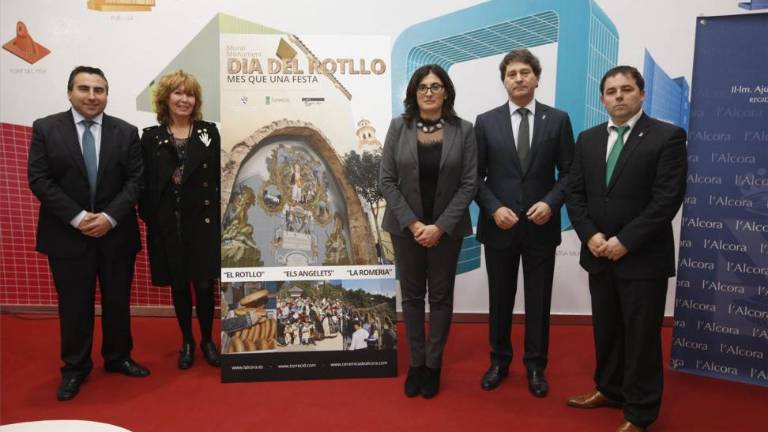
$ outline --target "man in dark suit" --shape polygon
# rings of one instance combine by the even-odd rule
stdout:
[[[547,362],[551,298],[556,246],[561,242],[560,210],[564,199],[564,187],[573,154],[573,132],[568,114],[536,101],[534,97],[541,71],[539,60],[525,48],[506,54],[500,65],[501,78],[508,94],[508,102],[477,117],[475,130],[478,147],[480,185],[476,198],[480,208],[476,238],[485,245],[485,260],[489,283],[489,334],[491,350],[491,365],[482,378],[481,387],[486,390],[496,388],[507,374],[513,353],[510,336],[519,265],[522,257],[525,301],[525,345],[523,359],[527,372],[529,390],[535,397],[544,397],[549,390],[544,372]]]
[[[72,106],[70,110],[34,121],[28,164],[29,187],[40,202],[36,250],[47,255],[57,292],[61,335],[62,381],[57,392],[57,398],[62,401],[72,399],[93,367],[91,353],[93,336],[95,283],[98,276],[101,290],[103,343],[102,352],[105,370],[137,377],[147,376],[149,371],[129,358],[132,347],[129,304],[135,257],[140,247],[135,207],[142,185],[142,160],[137,129],[128,123],[103,113],[107,102],[108,84],[103,72],[97,68],[79,66],[71,72],[68,83],[68,96]]]
[[[628,66],[618,66],[608,71],[600,81],[601,100],[610,116],[610,120],[579,134],[567,192],[567,207],[574,227],[582,243],[580,263],[589,275],[596,356],[595,391],[568,399],[568,405],[580,408],[623,407],[625,420],[619,431],[643,430],[658,417],[663,385],[660,329],[663,319],[668,278],[676,273],[672,221],[683,201],[686,183],[686,133],[678,127],[649,117],[642,112],[644,80],[636,68]]]

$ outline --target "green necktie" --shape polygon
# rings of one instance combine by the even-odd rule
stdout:
[[[616,140],[606,161],[606,185],[610,184],[610,180],[612,175],[617,161],[624,145],[624,134],[631,128],[628,126],[622,126],[618,127],[614,126],[609,127],[615,131],[616,131],[618,135]]]

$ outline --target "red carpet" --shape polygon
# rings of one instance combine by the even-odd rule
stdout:
[[[492,393],[481,390],[478,382],[488,363],[485,324],[454,324],[445,357],[441,392],[434,400],[408,399],[402,395],[403,373],[407,367],[400,325],[399,378],[220,384],[217,371],[203,362],[198,350],[195,366],[186,372],[175,369],[176,353],[179,338],[175,320],[168,318],[134,318],[134,358],[151,369],[152,375],[144,380],[104,373],[98,353],[100,336],[96,338],[94,353],[95,368],[76,399],[63,403],[55,401],[55,391],[59,381],[58,320],[50,317],[19,317],[4,315],[0,319],[1,328],[0,419],[1,424],[47,419],[83,419],[114,424],[135,431],[273,431],[313,430],[416,431],[516,430],[521,431],[613,431],[623,419],[620,411],[611,409],[577,410],[564,406],[567,397],[592,389],[593,347],[590,326],[553,326],[549,366],[547,371],[552,391],[546,399],[535,399],[528,394],[522,364],[517,357],[509,378]],[[768,388],[758,387],[666,371],[663,411],[651,431],[744,431],[765,430],[765,407],[768,400]],[[513,343],[519,346],[522,340],[521,326],[515,326]],[[664,329],[665,351],[668,351],[671,328]]]

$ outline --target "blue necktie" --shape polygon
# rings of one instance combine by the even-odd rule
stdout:
[[[90,129],[95,122],[90,120],[83,120],[82,123],[85,127],[82,137],[82,148],[90,189],[91,209],[94,209],[96,188],[97,170],[97,157],[96,152],[95,139]]]
[[[622,127],[611,126],[611,129],[617,132],[618,136],[616,141],[613,146],[608,156],[606,163],[606,185],[610,184],[610,180],[613,173],[614,169],[624,145],[624,134],[631,128],[628,126],[620,126]]]

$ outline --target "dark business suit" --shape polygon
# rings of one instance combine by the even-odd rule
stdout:
[[[102,299],[102,326],[103,334],[102,355],[106,365],[128,359],[132,346],[129,303],[135,256],[140,246],[135,206],[142,188],[142,162],[137,129],[128,123],[105,114],[103,118],[94,205],[90,205],[90,191],[85,165],[72,112],[66,111],[34,121],[29,155],[28,170],[30,188],[40,202],[36,249],[48,256],[58,296],[61,327],[61,355],[65,365],[62,369],[63,376],[83,378],[93,369],[90,355],[93,333],[95,279],[99,277]],[[116,226],[100,238],[87,237],[69,223],[83,210],[95,213],[104,212],[116,221]]]
[[[682,129],[643,114],[629,133],[608,185],[605,180],[608,133],[606,122],[583,132],[578,139],[567,191],[567,206],[572,223],[582,243],[580,263],[589,274],[596,353],[595,381],[598,390],[610,399],[624,403],[625,418],[636,425],[645,426],[654,421],[658,415],[663,385],[660,331],[666,298],[667,279],[675,274],[675,259],[672,221],[683,201],[686,183],[686,135]],[[606,238],[616,237],[629,252],[616,262],[593,256],[586,243],[597,233],[603,233]]]
[[[568,114],[543,104],[536,102],[532,137],[526,170],[521,165],[513,133],[509,103],[505,104],[478,116],[475,126],[478,149],[479,188],[476,199],[480,209],[477,231],[477,239],[485,245],[485,259],[489,282],[489,334],[492,364],[506,368],[511,361],[513,353],[510,336],[520,257],[523,263],[526,316],[524,362],[528,370],[543,370],[547,364],[550,306],[556,247],[561,241],[560,209],[563,203],[565,182],[569,171],[573,153],[573,132]],[[550,220],[542,225],[536,225],[525,217],[529,208],[538,201],[547,202],[552,212]],[[519,221],[511,229],[503,230],[497,226],[492,215],[501,206],[506,206],[517,214]],[[556,178],[555,169],[560,172]]]
[[[438,181],[433,209],[434,224],[445,231],[437,245],[430,248],[424,248],[415,241],[407,226],[417,221],[425,222],[419,178],[419,164],[416,128],[397,116],[390,124],[384,146],[379,175],[379,187],[387,203],[381,227],[391,234],[400,278],[402,304],[411,351],[411,366],[441,367],[443,348],[447,339],[453,308],[453,292],[457,261],[463,238],[473,233],[468,206],[477,191],[477,168],[476,145],[471,124],[461,119],[454,125],[445,123]],[[425,344],[424,325],[424,299],[429,284],[430,334]]]

